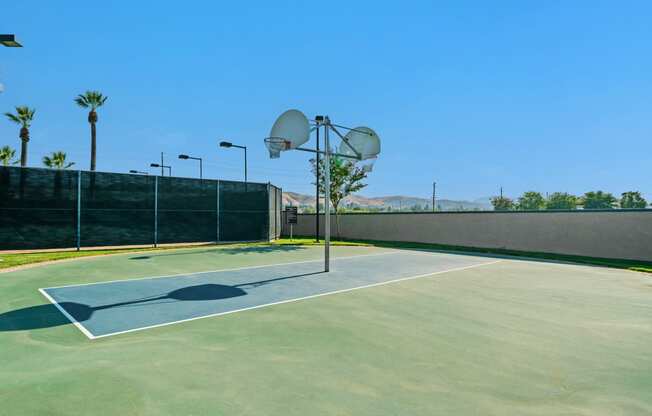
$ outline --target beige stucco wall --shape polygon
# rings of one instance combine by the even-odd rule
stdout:
[[[647,211],[575,212],[452,213],[414,214],[350,214],[340,215],[340,233],[342,238],[432,243],[461,246],[497,248],[609,258],[634,259],[652,261],[652,210]],[[299,223],[294,226],[294,235],[314,235],[314,215],[299,215]],[[332,233],[336,235],[335,220],[333,216]],[[284,236],[290,232],[285,224]]]

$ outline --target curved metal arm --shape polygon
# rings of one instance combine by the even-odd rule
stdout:
[[[331,129],[339,136],[343,143],[344,143],[354,152],[357,157],[358,161],[362,159],[362,155],[358,152],[340,132],[331,125]]]

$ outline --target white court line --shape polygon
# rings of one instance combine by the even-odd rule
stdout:
[[[254,269],[268,267],[280,266],[318,262],[324,262],[324,258],[321,259],[300,261],[284,263],[276,263],[254,266],[248,266],[226,269],[217,269],[213,270],[187,273],[181,273],[170,275],[152,276],[129,279],[119,279],[99,282],[81,283],[43,288],[44,290],[91,285],[98,285],[121,282],[135,281],[184,276],[189,276],[210,273],[234,271],[249,269]],[[385,255],[404,253],[400,251],[385,251],[385,252],[351,256],[336,257],[331,260],[340,260]]]
[[[91,340],[97,338],[89,331],[79,322],[73,317],[57,302],[52,298],[42,289],[38,289],[42,295],[46,297],[64,316],[68,319],[85,335]]]
[[[460,271],[498,263],[504,260],[497,260],[495,261],[467,266],[412,276],[381,282],[328,292],[264,304],[229,311],[206,315],[175,321],[110,333],[97,336],[93,335],[64,311],[61,311],[90,339],[95,339],[150,329],[186,322],[212,317],[225,315],[282,304],[294,302],[347,292],[389,284],[447,273],[456,271]],[[355,256],[359,258],[364,256]]]

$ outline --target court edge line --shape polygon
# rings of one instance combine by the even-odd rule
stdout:
[[[87,337],[92,340],[97,337],[94,335],[72,316],[62,307],[43,289],[39,288],[39,292],[55,306],[65,317],[69,320]]]
[[[385,285],[399,282],[433,276],[450,272],[466,270],[482,266],[486,266],[502,262],[502,259],[495,261],[456,268],[401,278],[388,281],[359,286],[352,288],[344,289],[291,299],[275,302],[244,308],[181,320],[137,328],[100,335],[94,336],[90,339],[96,339],[161,327],[207,318],[225,315],[277,305],[289,303],[331,295],[349,292],[351,291]]]
[[[209,273],[224,272],[235,271],[268,267],[282,266],[318,262],[324,262],[323,258],[320,259],[299,261],[286,263],[276,263],[253,266],[248,266],[226,269],[217,269],[213,270],[187,273],[181,273],[170,275],[152,276],[129,279],[120,279],[98,282],[72,284],[42,288],[45,289],[57,289],[61,288],[94,285],[99,285],[113,283],[144,280],[185,276],[190,276]],[[405,253],[401,251],[388,251],[384,252],[352,256],[335,257],[331,260],[340,260],[375,256]]]

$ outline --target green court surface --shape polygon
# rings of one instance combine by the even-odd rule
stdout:
[[[447,254],[463,265],[475,260],[476,267],[447,267],[437,274],[253,309],[89,340],[39,292],[40,288],[212,271],[318,260],[323,256],[320,247],[286,246],[257,246],[253,247],[211,247],[89,258],[0,274],[0,415],[439,415],[648,415],[652,413],[652,282],[649,274],[587,266]],[[370,247],[333,247],[332,254],[336,258],[402,251]]]

